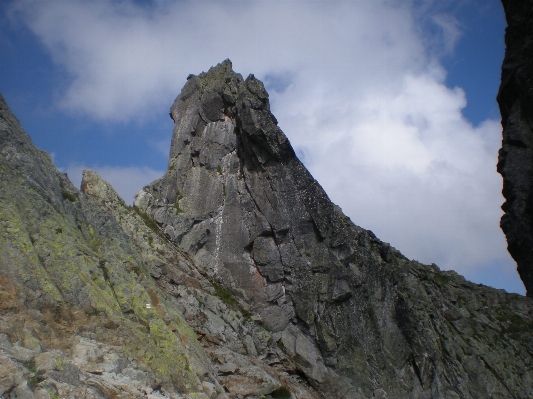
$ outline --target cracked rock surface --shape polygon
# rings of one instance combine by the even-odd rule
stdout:
[[[129,398],[152,397],[180,398],[189,397],[207,398],[204,383],[211,383],[221,394],[223,390],[217,381],[216,372],[193,331],[180,312],[169,300],[152,279],[140,251],[109,212],[100,210],[96,204],[72,185],[68,178],[54,167],[48,154],[35,148],[0,95],[0,385],[0,398]],[[117,206],[125,206],[122,200],[115,198]]]
[[[150,275],[155,283],[194,331],[197,339],[209,357],[217,376],[216,380],[232,398],[242,395],[251,398],[269,394],[284,386],[294,392],[299,393],[298,397],[311,399],[321,397],[298,375],[298,367],[279,345],[281,336],[265,328],[257,315],[250,313],[249,305],[235,296],[233,292],[225,289],[208,276],[202,266],[198,264],[187,254],[171,243],[153,223],[147,225],[139,211],[125,206],[112,187],[102,179],[97,173],[87,170],[83,174],[82,189],[89,200],[114,217],[135,245]]]
[[[175,123],[166,175],[139,191],[134,202],[138,211],[153,220],[167,239],[194,259],[210,279],[233,291],[270,332],[310,385],[326,398],[390,397],[395,398],[447,398],[528,397],[532,372],[531,358],[533,351],[528,334],[532,327],[532,304],[530,299],[470,283],[453,272],[442,272],[435,265],[427,266],[407,259],[387,243],[383,243],[371,232],[354,225],[330,199],[297,158],[290,144],[269,109],[268,95],[262,83],[252,75],[245,79],[233,71],[230,60],[226,61],[197,76],[192,75],[172,106],[170,114]]]
[[[134,207],[129,207],[98,174],[85,170],[80,192],[54,166],[48,155],[34,146],[0,95],[0,399],[114,398],[249,399],[293,397],[298,399],[443,398],[530,398],[533,384],[533,299],[468,282],[459,275],[410,260],[369,231],[354,225],[328,197],[298,159],[269,109],[268,94],[256,77],[241,78],[228,60],[197,76],[192,75],[170,110],[175,123],[167,173],[137,194]]]

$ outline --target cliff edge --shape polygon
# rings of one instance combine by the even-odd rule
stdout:
[[[533,2],[502,0],[508,25],[505,36],[506,50],[502,67],[501,84],[497,98],[501,112],[503,132],[502,147],[499,152],[497,169],[503,178],[503,195],[506,201],[502,206],[504,213],[501,220],[501,227],[507,238],[509,252],[516,262],[518,272],[526,288],[527,296],[533,297],[533,129],[533,23]]]

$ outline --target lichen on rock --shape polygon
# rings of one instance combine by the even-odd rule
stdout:
[[[270,110],[268,96],[261,82],[251,75],[246,79],[233,71],[231,63],[227,60],[204,73],[191,76],[171,108],[171,116],[175,122],[167,172],[164,176],[143,189],[137,196],[135,204],[154,220],[169,241],[188,253],[210,278],[215,278],[260,316],[262,324],[273,332],[276,341],[307,381],[325,397],[370,397],[377,394],[392,397],[429,397],[437,392],[445,397],[487,397],[493,394],[523,396],[526,392],[513,376],[500,366],[504,363],[525,371],[523,382],[531,377],[531,368],[520,368],[530,360],[531,348],[525,335],[509,335],[502,314],[514,320],[515,306],[522,309],[519,330],[526,331],[532,318],[532,304],[526,299],[472,284],[455,274],[409,260],[388,244],[381,241],[371,232],[354,225],[328,197],[298,159]],[[170,209],[177,200],[184,212],[176,216]],[[515,358],[513,347],[522,347],[525,359]]]
[[[367,230],[353,224],[329,198],[299,160],[270,110],[269,97],[262,83],[252,75],[245,79],[233,71],[229,59],[203,73],[191,76],[169,111],[175,124],[166,174],[137,193],[133,207],[129,207],[97,173],[85,170],[80,192],[53,165],[50,156],[34,147],[0,96],[0,351],[0,396],[7,398],[185,398],[216,399],[293,397],[298,399],[445,398],[529,397],[533,371],[533,304],[531,299],[469,282],[457,274],[411,260]]]
[[[83,384],[90,388],[85,397],[143,397],[147,390],[167,395],[203,393],[202,379],[216,383],[216,376],[209,377],[210,364],[194,334],[178,311],[167,300],[151,278],[146,265],[136,248],[115,219],[72,186],[67,177],[56,170],[47,154],[35,148],[0,97],[0,118],[3,128],[0,137],[0,166],[2,173],[0,184],[0,292],[2,310],[0,328],[3,361],[10,373],[2,383],[0,395],[23,397],[73,397],[81,394]],[[88,355],[92,360],[80,355],[80,342],[89,342],[100,355]],[[109,369],[107,362],[113,357],[120,366]],[[109,198],[100,193],[108,202],[119,203],[118,197]],[[155,309],[147,309],[147,305],[155,302]]]

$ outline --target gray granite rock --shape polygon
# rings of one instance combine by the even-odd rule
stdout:
[[[527,398],[533,374],[531,366],[532,347],[528,334],[533,324],[533,305],[529,299],[470,283],[454,273],[408,260],[390,245],[381,241],[371,232],[354,225],[328,197],[298,159],[272,113],[263,84],[252,75],[245,79],[233,71],[228,59],[207,72],[190,78],[169,112],[175,122],[167,173],[138,193],[135,202],[138,209],[154,220],[170,241],[189,253],[206,274],[237,294],[275,335],[277,344],[309,383],[327,398],[360,397],[428,398],[441,397],[484,398],[492,396]]]
[[[279,388],[289,389],[298,398],[312,398],[319,397],[306,381],[300,381],[291,375],[296,367],[283,351],[278,347],[265,327],[271,324],[284,328],[293,314],[290,309],[284,311],[290,314],[289,318],[274,314],[265,314],[265,319],[261,316],[249,313],[249,306],[233,292],[223,288],[212,280],[202,265],[193,261],[189,255],[172,244],[161,230],[137,211],[123,205],[113,189],[96,173],[86,170],[82,182],[83,191],[90,201],[97,204],[116,219],[135,245],[156,284],[169,298],[184,316],[185,321],[193,328],[200,343],[210,357],[218,373],[217,377],[201,382],[204,389],[211,396],[229,395],[246,395],[251,398],[259,397]],[[283,295],[282,285],[278,283],[271,285],[267,293],[269,300],[274,301]],[[211,386],[215,387],[215,395]]]
[[[528,398],[533,384],[533,300],[471,283],[456,274],[410,260],[371,232],[354,225],[330,199],[297,158],[271,112],[264,85],[252,75],[245,79],[233,72],[229,60],[197,76],[191,75],[170,111],[175,123],[167,173],[137,194],[134,208],[126,206],[113,189],[94,172],[84,171],[81,193],[54,167],[49,156],[35,148],[0,96],[0,369],[0,393],[5,399],[74,397],[93,398],[257,398],[290,394],[296,399],[333,398]]]
[[[86,179],[86,190],[98,192],[99,203],[92,200],[75,188],[66,176],[55,168],[49,155],[35,148],[0,95],[0,396],[5,399],[24,398],[127,398],[147,397],[147,392],[162,398],[179,397],[191,394],[206,398],[203,383],[207,381],[220,387],[211,362],[177,308],[169,301],[150,276],[149,268],[158,268],[157,261],[145,262],[139,249],[105,207],[128,208],[108,185]]]

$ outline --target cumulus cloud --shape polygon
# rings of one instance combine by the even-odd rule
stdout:
[[[462,117],[461,110],[466,104],[465,94],[460,88],[448,89],[441,80],[430,74],[412,75],[404,74],[398,88],[383,88],[380,93],[369,92],[361,101],[344,102],[342,98],[318,99],[307,86],[287,99],[284,95],[276,99],[276,114],[284,123],[285,130],[292,133],[292,143],[302,150],[307,165],[329,194],[357,224],[373,230],[382,239],[390,242],[409,256],[428,263],[434,262],[447,269],[452,268],[462,273],[471,274],[497,260],[510,264],[503,237],[499,228],[501,180],[495,171],[495,161],[501,130],[499,122],[488,120],[476,127]],[[314,97],[315,105],[311,106],[303,101],[307,96]],[[325,103],[338,114],[323,113]]]
[[[385,0],[365,1],[187,1],[173,2],[155,1],[143,7],[129,1],[71,2],[18,0],[12,10],[12,18],[24,21],[46,47],[57,64],[65,69],[70,79],[59,106],[104,121],[127,121],[144,117],[156,107],[168,107],[183,85],[188,73],[197,73],[227,58],[232,59],[235,70],[244,74],[253,73],[266,82],[275,115],[302,159],[329,194],[357,224],[370,229],[410,257],[455,269],[470,276],[496,264],[505,265],[508,274],[515,273],[506,251],[504,239],[499,229],[501,180],[494,170],[501,127],[497,121],[489,120],[475,127],[460,112],[466,105],[468,92],[445,86],[446,73],[437,57],[452,53],[462,31],[455,18],[433,2],[393,2]],[[158,176],[155,171],[131,168],[109,169],[102,173],[121,193],[120,185],[140,175],[135,190]]]
[[[150,106],[155,106],[177,95],[189,73],[202,71],[228,57],[232,59],[236,70],[261,76],[279,73],[310,74],[316,84],[323,84],[334,90],[331,80],[347,79],[355,93],[371,85],[392,83],[391,78],[398,69],[415,70],[423,66],[424,51],[414,31],[411,13],[407,6],[385,6],[386,2],[299,1],[283,2],[255,1],[228,1],[206,2],[185,1],[168,3],[158,2],[158,6],[143,8],[128,1],[70,2],[19,0],[12,9],[13,18],[21,18],[44,44],[57,64],[61,65],[69,75],[70,82],[60,104],[67,109],[80,111],[99,119],[121,121],[139,117]]]
[[[127,204],[132,205],[134,197],[137,191],[163,175],[164,171],[157,170],[146,167],[137,167],[133,166],[127,167],[98,166],[98,165],[89,166],[77,164],[72,164],[65,167],[59,167],[63,172],[67,174],[72,183],[77,187],[81,186],[82,175],[84,170],[89,169],[98,173],[106,181],[112,185],[119,195]]]

